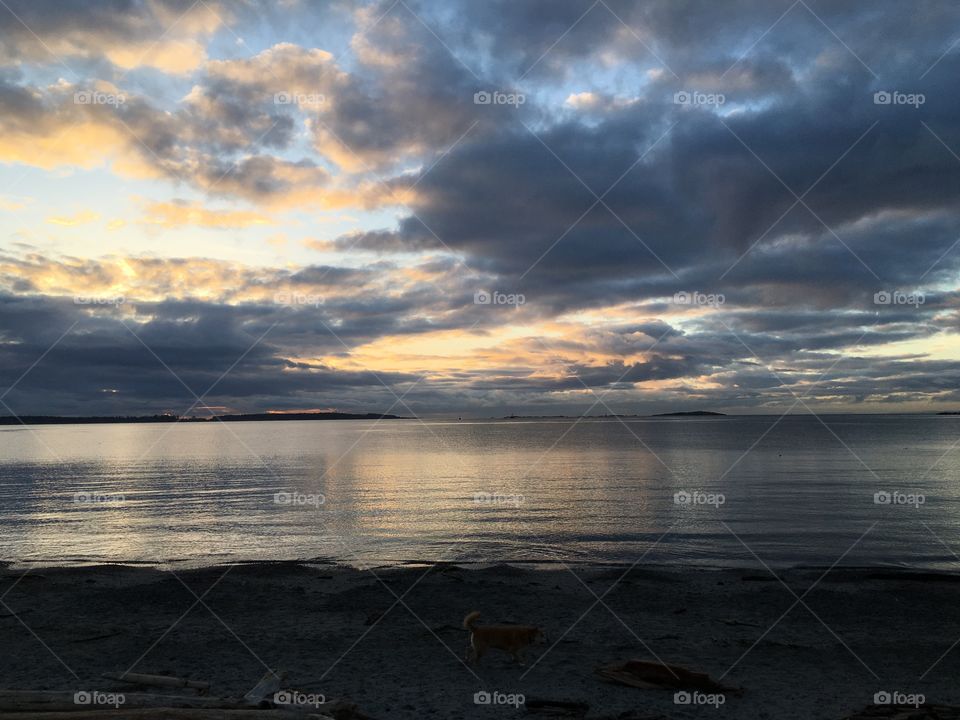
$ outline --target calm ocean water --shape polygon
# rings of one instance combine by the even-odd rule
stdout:
[[[8,427],[0,429],[0,559],[57,563],[121,561],[212,563],[264,559],[329,559],[356,565],[441,560],[464,562],[598,562],[755,567],[805,565],[884,565],[960,570],[960,487],[960,416],[814,416],[751,417],[463,422],[354,421]]]

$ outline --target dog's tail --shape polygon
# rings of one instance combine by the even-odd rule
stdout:
[[[466,616],[463,621],[463,627],[468,630],[473,630],[481,614],[479,611],[473,611]]]

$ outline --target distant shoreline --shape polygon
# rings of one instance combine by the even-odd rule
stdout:
[[[652,414],[614,414],[581,416],[569,415],[514,415],[504,416],[498,419],[508,420],[525,419],[582,419],[637,418],[666,417],[727,417],[726,413],[711,411],[682,411]]]
[[[697,411],[680,411],[656,414],[652,417],[715,417],[713,416],[725,417],[726,413],[711,411],[695,410]]]
[[[413,420],[419,418],[377,413],[318,412],[314,413],[268,413],[234,414],[205,417],[184,417],[166,414],[143,416],[53,416],[39,415],[0,416],[0,426],[37,425],[106,424],[210,423],[215,421],[234,422],[289,421],[354,420]],[[655,414],[557,415],[512,415],[496,417],[466,417],[444,416],[437,418],[427,416],[429,420],[481,422],[491,421],[544,420],[644,420],[660,418],[747,418],[778,417],[776,413],[751,414],[743,415],[709,411],[679,411]],[[960,411],[941,411],[937,412],[897,413],[818,413],[822,417],[841,416],[856,416],[861,417],[899,415],[934,417],[960,416]],[[790,413],[789,417],[806,413]]]
[[[92,416],[78,417],[56,416],[0,416],[0,425],[50,425],[73,424],[131,424],[154,423],[207,423],[216,421],[231,422],[258,421],[286,421],[355,420],[405,420],[410,418],[386,414],[372,413],[356,413],[324,412],[322,413],[266,413],[221,415],[208,417],[183,417],[171,415],[131,416]]]

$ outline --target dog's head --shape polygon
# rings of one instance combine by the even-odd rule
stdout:
[[[541,628],[537,626],[534,630],[533,643],[539,645],[544,645],[549,642],[545,631]]]

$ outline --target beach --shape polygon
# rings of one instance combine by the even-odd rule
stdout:
[[[136,689],[101,676],[128,671],[168,675],[210,682],[210,695],[240,698],[269,670],[286,670],[284,688],[315,698],[349,700],[368,718],[470,718],[547,713],[543,700],[581,704],[562,717],[613,718],[686,718],[723,715],[741,718],[846,718],[872,704],[877,693],[921,697],[926,703],[960,704],[960,650],[948,652],[959,636],[960,577],[952,575],[876,569],[794,569],[773,574],[764,569],[681,569],[617,566],[470,567],[450,564],[358,569],[334,565],[289,562],[170,570],[124,565],[53,568],[5,567],[2,576],[0,675],[7,690],[132,692]],[[732,689],[710,703],[677,704],[672,689],[641,689],[603,680],[595,668],[632,659],[663,662],[704,673]],[[494,650],[478,665],[463,663],[467,637],[461,619],[473,609],[482,612],[481,623],[537,624],[546,632],[546,643],[530,647],[525,668]]]

